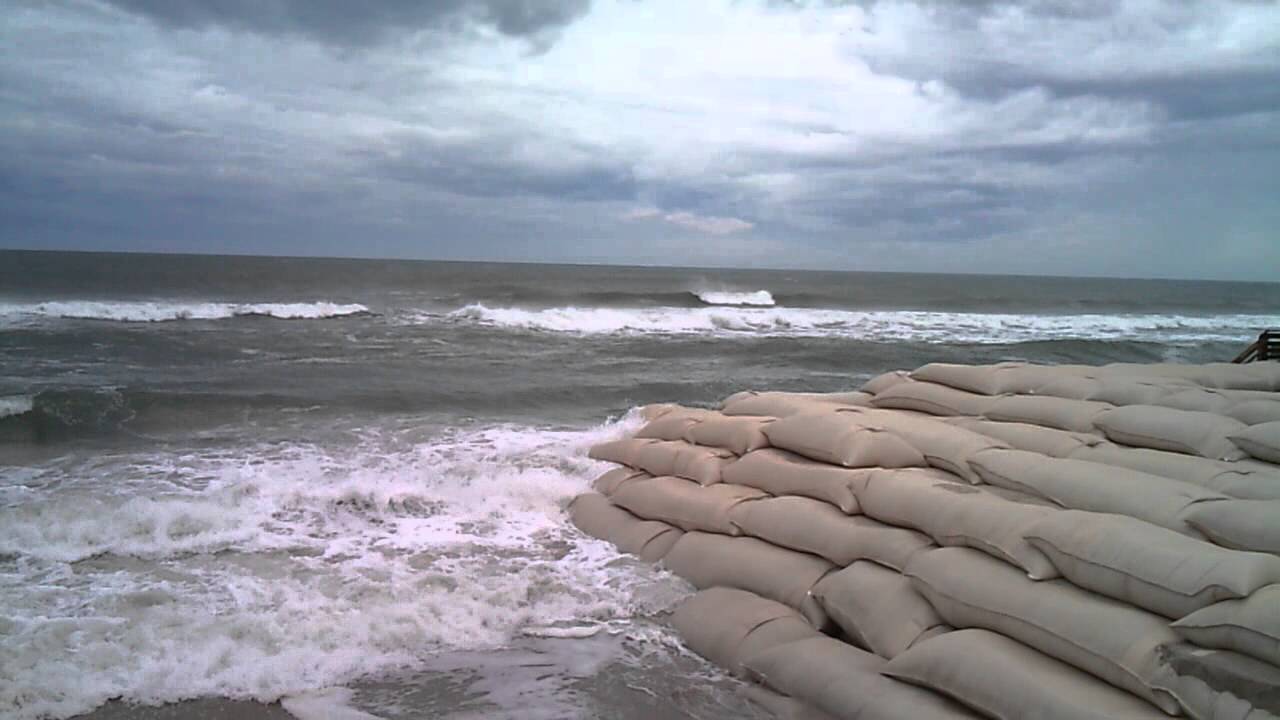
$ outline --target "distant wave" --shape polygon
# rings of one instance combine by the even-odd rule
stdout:
[[[0,305],[0,318],[21,319],[54,318],[96,320],[123,322],[160,322],[182,320],[219,320],[237,317],[258,316],[286,319],[322,319],[368,313],[370,309],[360,304],[342,304],[327,302],[280,303],[155,302],[134,301],[57,301],[23,305]]]
[[[1279,315],[1237,315],[1191,316],[1160,314],[1120,315],[1055,315],[956,313],[923,311],[851,311],[824,309],[731,307],[681,308],[586,308],[566,307],[545,309],[493,308],[474,303],[447,315],[448,320],[505,328],[580,334],[638,334],[671,335],[708,334],[727,336],[843,337],[871,341],[907,341],[933,343],[999,344],[1059,340],[1103,340],[1178,343],[1246,341],[1255,337],[1259,328],[1280,324]]]
[[[706,305],[721,306],[744,306],[771,307],[776,304],[772,294],[766,290],[759,290],[751,292],[719,291],[711,291],[690,291],[695,296]]]

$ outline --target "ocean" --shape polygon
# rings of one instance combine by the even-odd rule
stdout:
[[[584,455],[589,445],[636,429],[640,404],[669,401],[706,406],[742,389],[849,391],[877,373],[935,361],[1084,363],[1230,360],[1263,328],[1280,326],[1280,285],[1169,281],[31,252],[0,251],[0,718],[144,717],[530,718],[765,717],[744,700],[740,686],[683,649],[660,618],[690,587],[569,527],[562,508],[606,467]]]

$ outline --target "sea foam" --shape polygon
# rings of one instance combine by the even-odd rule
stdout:
[[[759,290],[751,292],[731,291],[719,291],[705,290],[692,292],[701,301],[709,305],[732,306],[748,306],[771,307],[776,304],[772,294],[766,290]]]
[[[91,709],[113,697],[150,704],[208,695],[269,701],[338,685],[391,668],[414,668],[434,651],[499,647],[527,628],[582,627],[662,610],[686,592],[682,583],[639,563],[621,561],[612,546],[583,536],[564,522],[562,507],[605,467],[584,456],[590,444],[634,430],[639,420],[631,418],[582,432],[503,424],[447,431],[427,441],[407,443],[373,433],[355,449],[302,445],[242,449],[233,455],[176,457],[161,461],[125,456],[67,468],[65,482],[43,482],[20,503],[0,508],[0,553],[15,559],[0,565],[0,678],[0,714],[16,718],[65,717]]]
[[[12,304],[0,305],[0,319],[33,320],[43,318],[54,318],[127,322],[158,322],[182,320],[218,320],[249,316],[261,316],[282,319],[321,319],[368,313],[369,309],[361,304],[322,302],[260,303],[180,302],[172,301],[54,301],[32,304]]]
[[[857,311],[832,309],[776,307],[636,308],[592,308],[564,307],[543,309],[495,308],[473,303],[446,316],[452,322],[472,322],[495,327],[581,334],[622,334],[815,337],[835,337],[887,342],[908,341],[931,343],[1009,343],[1072,339],[1191,343],[1211,341],[1239,342],[1256,336],[1257,328],[1280,325],[1280,315],[1243,315],[1190,316],[1169,314],[1103,314],[1067,315],[975,313],[920,311]]]
[[[24,414],[31,411],[34,406],[34,397],[25,395],[12,395],[8,396],[0,396],[0,418]]]

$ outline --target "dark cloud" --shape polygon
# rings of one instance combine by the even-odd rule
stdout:
[[[589,10],[590,0],[372,0],[366,3],[347,0],[106,0],[111,4],[132,13],[146,16],[164,25],[187,28],[216,26],[268,35],[297,35],[328,43],[344,45],[366,45],[394,35],[425,29],[473,23],[492,27],[511,37],[536,37],[565,26]]]

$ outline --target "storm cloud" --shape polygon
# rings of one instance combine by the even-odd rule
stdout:
[[[0,21],[0,247],[131,250],[1143,276],[1265,278],[1280,261],[1280,11],[1276,3],[1240,0],[1101,0],[804,2],[635,0],[383,2],[72,0],[16,4]]]

